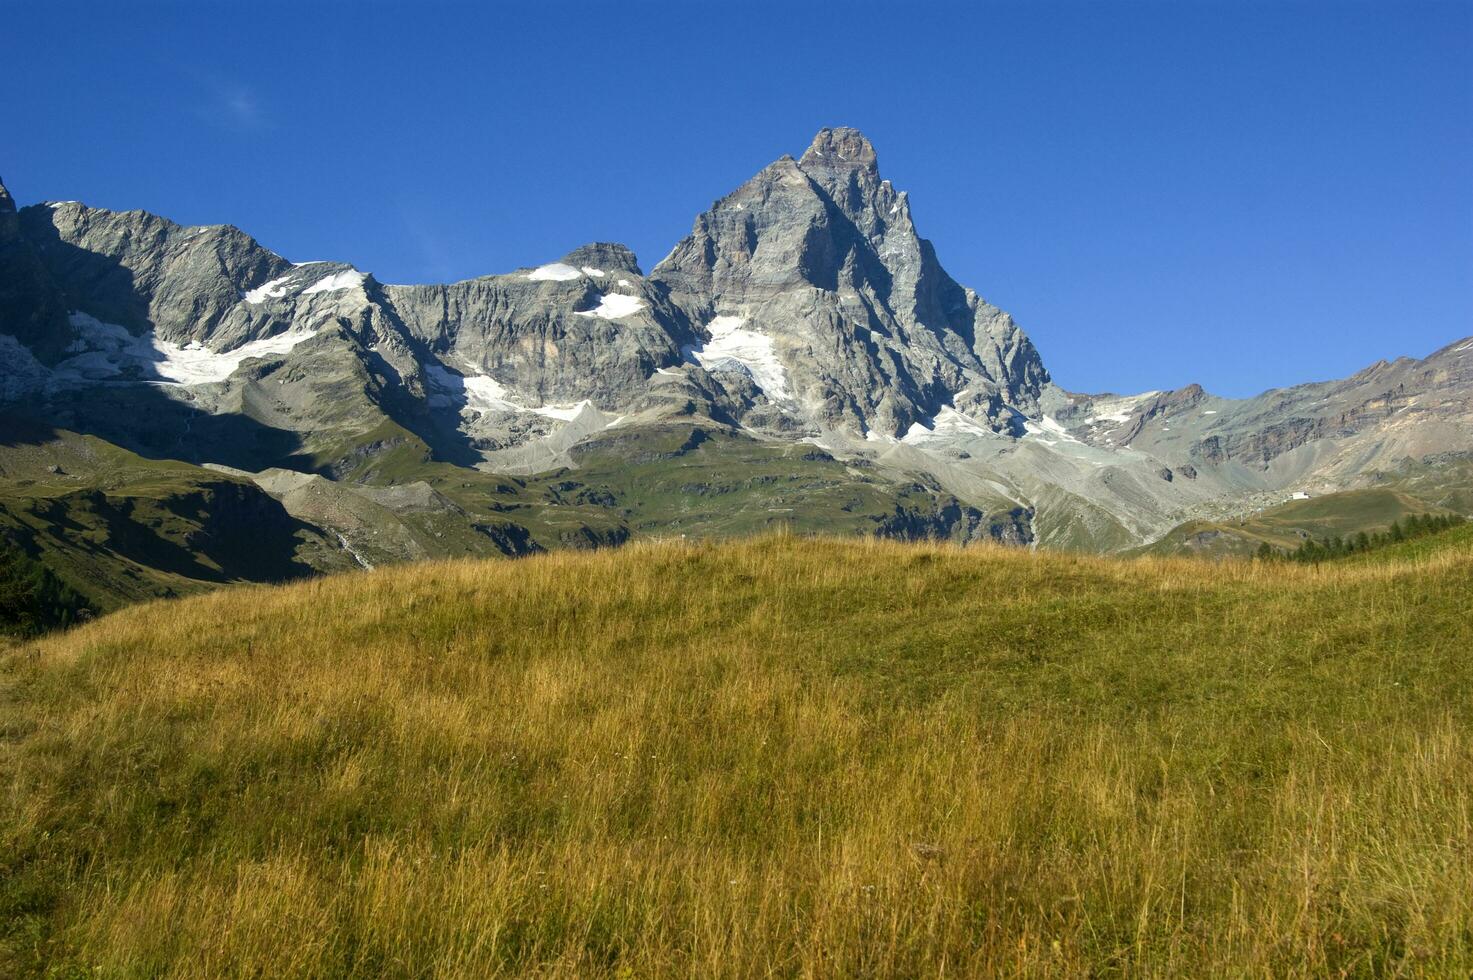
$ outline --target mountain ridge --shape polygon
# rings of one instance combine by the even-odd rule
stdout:
[[[1449,344],[1425,358],[1378,362],[1345,379],[1274,389],[1249,399],[1220,399],[1196,385],[1132,395],[1071,393],[1053,381],[1039,352],[1013,318],[949,276],[911,218],[909,196],[881,177],[875,147],[856,129],[823,128],[798,159],[784,154],[696,217],[690,232],[646,275],[632,251],[618,242],[587,242],[554,261],[446,284],[386,284],[344,262],[291,263],[233,225],[183,226],[143,211],[109,211],[67,201],[16,207],[7,190],[0,199],[0,406],[38,421],[99,437],[149,459],[176,459],[261,474],[287,469],[354,486],[453,480],[456,473],[539,478],[598,459],[609,467],[602,514],[577,510],[591,540],[607,542],[661,529],[726,527],[729,516],[714,502],[691,524],[689,499],[660,490],[661,516],[639,515],[616,502],[632,495],[613,461],[642,459],[666,432],[724,432],[737,442],[701,440],[666,460],[677,469],[710,452],[721,486],[742,484],[738,444],[781,450],[795,474],[836,464],[851,478],[880,482],[902,516],[877,519],[877,532],[999,536],[1025,544],[1105,550],[1141,547],[1186,521],[1253,512],[1295,489],[1322,493],[1353,488],[1407,462],[1473,449],[1473,337]],[[528,542],[564,499],[548,488],[550,508],[523,528]],[[352,496],[313,515],[370,512]],[[415,535],[402,558],[436,553]],[[790,501],[770,499],[767,520],[778,520]],[[463,500],[464,524],[490,526]]]

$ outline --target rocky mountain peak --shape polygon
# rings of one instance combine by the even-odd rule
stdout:
[[[567,254],[560,262],[576,268],[594,268],[606,272],[623,272],[642,276],[635,253],[625,245],[618,243],[597,242],[584,245]]]
[[[877,158],[872,144],[859,130],[848,127],[826,127],[819,131],[798,163],[805,170],[834,170],[838,171],[861,170],[877,173]]]
[[[757,378],[780,366],[784,383],[756,386],[789,418],[786,424],[896,439],[918,421],[924,425],[944,406],[953,406],[1002,426],[1014,411],[1032,411],[1048,376],[1035,349],[1010,318],[949,278],[912,223],[907,200],[879,177],[873,145],[855,128],[823,128],[799,161],[781,157],[698,218],[691,232],[650,275],[696,326],[715,324],[710,346],[726,342],[714,332],[740,330]],[[752,418],[774,418],[758,406]]]
[[[13,199],[8,190],[5,186],[2,179],[0,179],[0,214],[15,213],[16,207]]]

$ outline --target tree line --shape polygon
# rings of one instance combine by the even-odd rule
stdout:
[[[85,599],[65,584],[43,565],[27,556],[21,548],[0,534],[0,636],[13,635],[30,636],[51,629],[70,625],[90,615],[91,611]]]
[[[1363,531],[1350,537],[1332,536],[1317,540],[1310,538],[1303,541],[1297,549],[1289,550],[1275,548],[1267,542],[1261,544],[1254,556],[1261,560],[1285,560],[1306,563],[1314,563],[1341,558],[1408,540],[1442,532],[1465,523],[1464,517],[1456,514],[1434,515],[1409,515],[1403,521],[1395,521],[1385,531],[1369,534]]]

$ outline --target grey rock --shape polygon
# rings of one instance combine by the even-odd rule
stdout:
[[[950,404],[1000,423],[1015,410],[1033,409],[1048,377],[1036,350],[1008,316],[950,278],[940,266],[931,245],[916,233],[907,198],[879,176],[873,147],[857,130],[822,129],[800,161],[784,156],[697,218],[691,234],[650,274],[709,339],[709,324],[717,317],[739,317],[746,328],[768,339],[787,377],[788,410],[819,428],[896,436]]]
[[[384,304],[409,338],[453,373],[492,379],[512,404],[531,409],[590,401],[599,410],[616,411],[642,394],[657,368],[680,363],[680,342],[689,334],[682,316],[659,289],[641,277],[633,253],[621,245],[602,243],[584,246],[548,265],[446,285],[384,287]]]

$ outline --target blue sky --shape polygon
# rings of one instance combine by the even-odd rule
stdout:
[[[1016,316],[1061,384],[1084,392],[1175,387],[1194,381],[1227,396],[1350,373],[1381,357],[1424,354],[1473,331],[1473,3],[1238,2],[945,4],[487,3],[109,3],[0,3],[7,50],[1,64],[0,174],[21,203],[53,198],[156,211],[185,223],[234,223],[292,260],[341,258],[392,282],[452,280],[548,261],[589,240],[625,241],[649,270],[686,231],[697,213],[783,152],[798,155],[821,125],[857,125],[876,143],[882,173],[911,193],[914,217],[952,275]]]

